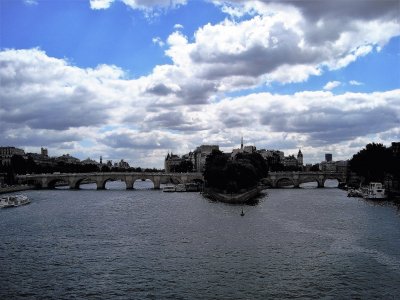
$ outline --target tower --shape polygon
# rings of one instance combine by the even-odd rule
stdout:
[[[297,157],[298,164],[299,166],[303,166],[303,155],[300,149],[299,149]]]
[[[243,150],[243,135],[241,138],[241,150]]]
[[[102,156],[100,156],[100,164],[102,164]]]

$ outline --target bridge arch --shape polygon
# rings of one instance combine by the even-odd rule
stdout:
[[[133,182],[133,189],[142,190],[153,189],[154,187],[154,182],[150,178],[146,179],[142,178],[144,179],[137,179],[134,181]]]
[[[107,177],[101,182],[97,182],[97,189],[103,189],[101,190],[107,189],[106,186],[108,182],[116,181],[120,181],[124,183],[125,184],[125,188],[128,189],[129,187],[127,182],[125,178],[116,177],[114,176],[109,176],[111,177]]]
[[[315,183],[318,185],[315,187],[323,187],[323,181],[321,181],[318,177],[312,176],[307,176],[309,177],[300,178],[299,181],[299,186],[302,187],[301,185],[307,183]]]
[[[291,186],[296,187],[296,184],[294,180],[288,177],[281,177],[276,180],[275,186],[279,188],[282,187],[289,187]],[[291,183],[287,185],[282,185],[283,181],[284,182]]]
[[[89,176],[83,176],[85,177],[80,177],[74,180],[70,183],[70,188],[73,189],[80,189],[80,185],[86,181],[86,183],[94,183],[97,181]]]
[[[339,187],[341,182],[342,181],[338,178],[333,178],[329,177],[331,178],[325,178],[323,181],[322,185],[325,187]],[[336,180],[337,182],[337,186],[333,186],[330,184],[329,183]],[[328,186],[327,184],[328,182]]]
[[[57,184],[59,183],[63,183],[65,186],[69,186],[69,184],[68,179],[64,178],[54,178],[50,180],[47,184],[47,188],[51,189],[55,189]]]

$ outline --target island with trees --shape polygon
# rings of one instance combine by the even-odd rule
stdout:
[[[205,194],[211,199],[234,204],[239,204],[249,202],[259,195],[261,189],[259,185],[261,179],[267,177],[268,173],[268,167],[265,161],[259,153],[239,153],[233,158],[229,155],[225,154],[218,150],[215,150],[207,157],[204,172],[205,186]]]

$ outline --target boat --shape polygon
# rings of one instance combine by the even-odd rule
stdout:
[[[347,196],[350,197],[363,197],[363,192],[359,189],[349,189],[348,192]]]
[[[186,183],[185,186],[186,191],[189,192],[195,192],[199,191],[199,184],[197,183]]]
[[[168,186],[164,186],[163,191],[164,192],[174,192],[176,191],[175,186],[167,185]]]
[[[363,189],[363,198],[368,199],[385,199],[386,197],[385,193],[385,189],[383,188],[382,183],[376,182],[369,182],[371,183],[367,187]]]
[[[25,195],[24,195],[16,194],[18,195],[13,195],[0,197],[0,208],[6,208],[17,207],[23,205],[29,204],[30,202],[29,198]]]
[[[175,187],[175,191],[178,192],[186,192],[186,189],[185,184],[179,184]]]

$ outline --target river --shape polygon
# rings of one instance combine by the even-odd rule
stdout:
[[[136,190],[126,191],[119,182],[107,183],[112,190],[100,191],[85,189],[75,191],[65,190],[38,190],[25,192],[33,202],[29,205],[0,211],[0,299],[247,299],[320,298],[332,299],[353,298],[367,298],[400,299],[400,210],[393,204],[372,202],[346,196],[346,192],[335,188],[313,189],[269,189],[256,205],[243,207],[246,216],[240,216],[241,207],[208,201],[198,193],[169,193],[148,189],[149,182],[134,183]]]

